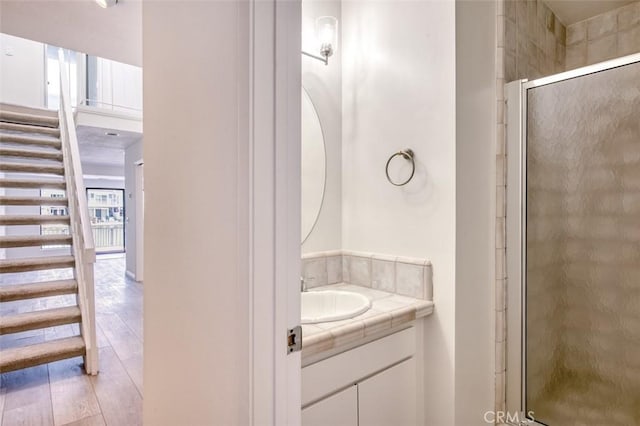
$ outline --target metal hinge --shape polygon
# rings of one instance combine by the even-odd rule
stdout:
[[[288,354],[295,352],[300,351],[302,347],[302,329],[300,325],[292,329],[288,329],[287,336],[287,350]]]

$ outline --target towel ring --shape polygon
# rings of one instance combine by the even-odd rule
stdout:
[[[386,164],[385,171],[387,179],[392,185],[397,186],[402,186],[407,184],[413,177],[415,173],[415,167],[414,152],[410,149],[406,149],[395,153],[389,158]],[[389,175],[389,166],[391,162],[396,156],[401,156],[407,160],[411,161],[412,165],[412,170],[410,175],[406,181],[400,183],[397,183],[392,180]]]

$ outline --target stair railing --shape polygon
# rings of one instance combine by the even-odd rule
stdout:
[[[70,97],[68,72],[65,63],[64,53],[61,48],[58,53],[60,72],[60,106],[59,110],[60,138],[62,143],[67,197],[70,220],[70,229],[72,236],[72,249],[75,260],[75,268],[74,272],[78,287],[78,304],[81,311],[81,325],[80,329],[86,345],[86,354],[84,360],[86,373],[93,375],[98,374],[98,351],[96,339],[95,301],[94,282],[94,264],[96,259],[94,242],[88,208],[72,106]]]

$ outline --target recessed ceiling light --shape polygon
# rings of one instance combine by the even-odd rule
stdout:
[[[105,135],[110,136],[115,136],[113,137],[119,136],[119,134],[115,132],[106,132]]]
[[[118,0],[95,0],[97,4],[103,8],[106,8],[114,6],[117,4]]]

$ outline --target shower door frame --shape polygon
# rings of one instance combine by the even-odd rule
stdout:
[[[581,68],[530,81],[526,80],[519,80],[507,84],[505,90],[507,106],[507,212],[506,220],[507,246],[507,322],[506,379],[505,383],[506,393],[507,424],[518,425],[545,425],[534,420],[527,420],[525,411],[526,391],[526,353],[525,349],[526,333],[526,213],[527,188],[526,184],[527,162],[527,100],[528,90],[629,65],[640,62],[640,53],[638,53]]]

